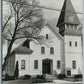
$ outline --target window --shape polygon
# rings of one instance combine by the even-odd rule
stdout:
[[[44,54],[45,54],[45,47],[41,47],[41,53]]]
[[[48,39],[48,34],[46,34],[46,39]]]
[[[38,69],[38,60],[34,60],[34,69]]]
[[[67,24],[66,27],[69,28],[69,24]]]
[[[11,59],[10,61],[10,65],[9,63],[10,67],[9,66],[10,70],[11,72],[11,67],[12,69],[11,64]]]
[[[7,63],[6,69],[8,72],[8,65]]]
[[[69,25],[71,26],[72,29],[73,27],[73,25]]]
[[[50,54],[54,54],[54,48],[52,46],[50,49]]]
[[[69,46],[72,46],[72,42],[70,40],[69,42]]]
[[[21,60],[21,69],[25,69],[25,60]]]
[[[13,65],[14,63],[12,59],[11,64],[11,71],[15,70],[14,69],[13,67],[15,66]]]
[[[77,29],[77,26],[75,24],[74,28]]]
[[[74,59],[72,62],[72,68],[75,69],[76,69],[76,61]]]
[[[76,40],[75,45],[77,48],[77,42]]]
[[[57,69],[60,69],[60,60],[58,60],[57,63]]]
[[[8,64],[9,64],[7,59],[6,64],[6,68],[8,72]]]

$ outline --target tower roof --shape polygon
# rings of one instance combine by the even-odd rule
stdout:
[[[76,14],[76,13],[72,4],[70,0],[65,0],[63,5],[62,10],[60,16],[58,20],[57,26],[59,27],[61,25],[65,23],[69,24],[73,24],[78,25],[80,24],[80,22],[77,15]]]

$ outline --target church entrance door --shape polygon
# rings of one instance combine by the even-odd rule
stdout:
[[[48,59],[46,59],[42,61],[42,70],[43,74],[51,74],[52,70],[52,60]]]

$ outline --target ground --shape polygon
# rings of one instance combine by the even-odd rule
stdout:
[[[3,81],[2,84],[32,84],[31,80],[12,80],[10,81]]]
[[[32,81],[30,80],[13,80],[9,81],[3,81],[2,84],[32,84]],[[53,83],[38,83],[39,84],[84,84],[81,82],[69,82],[61,80],[53,80]],[[36,84],[37,84],[37,83],[33,83]]]

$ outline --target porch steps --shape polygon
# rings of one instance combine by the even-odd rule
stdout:
[[[58,78],[54,75],[49,74],[45,74],[45,78],[48,80],[54,80]]]

